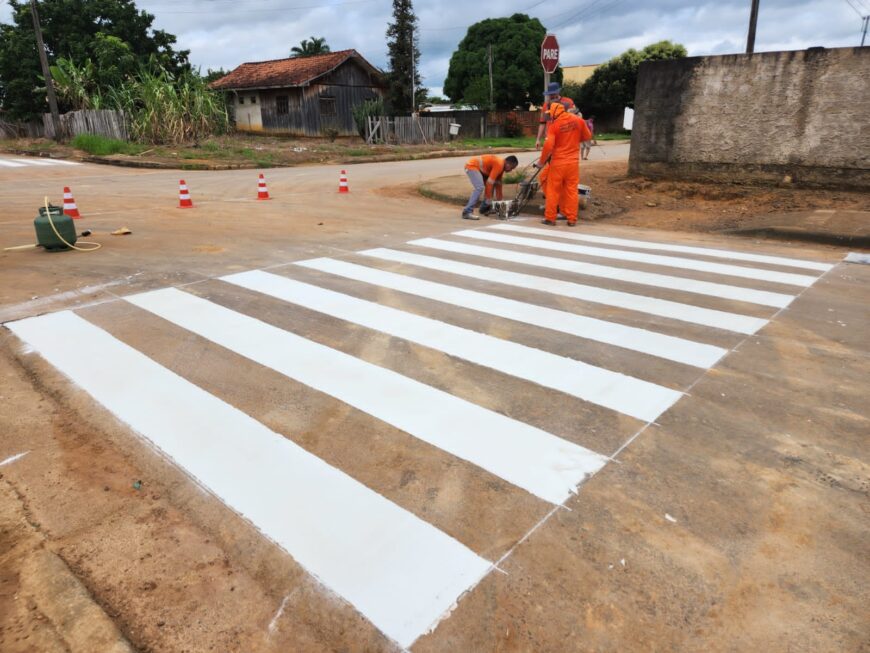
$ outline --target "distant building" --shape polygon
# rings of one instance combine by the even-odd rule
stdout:
[[[308,136],[322,136],[326,130],[335,129],[339,135],[358,135],[352,112],[353,107],[367,100],[383,97],[386,86],[383,73],[367,61],[357,52],[351,49],[320,55],[245,63],[211,84],[212,88],[230,93],[236,128],[243,131],[261,131]]]
[[[563,76],[563,83],[581,84],[586,81],[601,64],[586,64],[588,65],[566,66],[562,66]]]

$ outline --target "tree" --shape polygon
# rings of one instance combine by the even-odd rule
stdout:
[[[161,30],[152,30],[154,16],[138,9],[132,0],[42,0],[39,4],[39,14],[49,62],[56,65],[61,57],[82,64],[91,60],[96,83],[102,86],[108,85],[129,74],[141,64],[153,58],[164,68],[176,74],[189,70],[188,51],[174,49],[176,37]],[[12,13],[12,24],[0,24],[0,110],[11,119],[29,119],[39,115],[46,110],[45,94],[29,3],[25,0],[8,0]]]
[[[227,71],[222,68],[214,69],[209,68],[204,76],[203,74],[202,77],[207,84],[211,84],[213,82],[226,76],[231,71]]]
[[[493,70],[493,99],[496,107],[502,109],[512,109],[518,106],[541,102],[544,83],[544,75],[540,62],[540,46],[546,34],[545,26],[536,18],[531,18],[524,14],[515,14],[510,17],[483,20],[471,26],[451,58],[447,77],[444,86],[444,92],[452,101],[481,106],[489,106],[489,80],[487,47],[492,44]],[[551,78],[554,82],[562,80],[562,70],[558,69]]]
[[[660,60],[681,58],[687,56],[687,51],[684,46],[665,40],[647,46],[640,51],[630,49],[597,68],[579,89],[578,97],[571,96],[583,111],[604,111],[629,107],[633,108],[639,65],[644,60]]]
[[[317,37],[311,36],[310,39],[303,39],[298,46],[291,47],[290,57],[301,57],[317,55],[331,52],[330,46],[326,42],[325,37]]]
[[[386,103],[389,113],[395,115],[410,114],[413,108],[425,102],[428,90],[421,87],[421,78],[419,72],[419,61],[420,53],[417,43],[416,33],[417,29],[417,19],[413,9],[412,0],[393,0],[393,22],[389,25],[386,33],[388,49],[389,69],[386,77],[387,85]],[[414,91],[414,101],[412,101],[412,87]]]

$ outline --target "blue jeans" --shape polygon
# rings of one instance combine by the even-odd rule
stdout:
[[[466,173],[473,187],[472,193],[468,202],[464,208],[462,213],[468,213],[472,212],[477,203],[484,191],[485,185],[484,179],[482,173],[478,170],[466,170]]]

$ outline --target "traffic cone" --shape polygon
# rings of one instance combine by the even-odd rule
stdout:
[[[349,193],[349,187],[348,183],[347,174],[345,170],[341,170],[338,193]]]
[[[179,183],[179,204],[178,208],[194,208],[188,188],[185,181],[182,179]]]
[[[81,217],[76,204],[69,187],[64,187],[63,198],[63,213],[68,216],[74,219],[79,219]]]
[[[265,179],[263,173],[259,174],[258,189],[258,193],[257,200],[269,200],[271,199],[269,195],[268,190]]]

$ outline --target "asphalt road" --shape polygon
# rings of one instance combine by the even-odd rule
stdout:
[[[80,166],[5,166],[0,171],[4,247],[28,241],[31,215],[44,196],[71,185],[86,225],[104,247],[95,253],[8,252],[0,256],[3,395],[0,413],[6,573],[0,599],[3,650],[27,650],[25,636],[69,641],[61,624],[36,621],[50,597],[22,587],[18,571],[36,548],[56,553],[134,648],[145,650],[442,651],[857,650],[866,641],[867,391],[868,266],[841,262],[843,251],[585,224],[549,230],[530,220],[470,223],[413,193],[416,182],[461,170],[461,158],[348,167],[351,194],[337,194],[338,169],[314,167],[266,171],[273,200],[256,203],[256,172],[183,173],[196,208],[176,209],[179,173]],[[120,225],[131,228],[130,236],[106,235]]]

